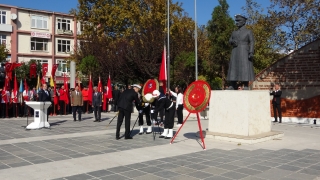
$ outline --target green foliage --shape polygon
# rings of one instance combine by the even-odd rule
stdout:
[[[25,78],[26,79],[30,89],[30,87],[35,87],[37,83],[37,76],[34,78],[30,78],[30,65],[34,62],[36,62],[37,61],[32,59],[27,63],[22,62],[22,65],[19,67],[15,69],[15,73],[17,77],[17,81],[20,81],[22,78],[23,82]],[[39,63],[37,63],[37,72],[36,70],[37,75],[40,75],[40,80],[42,77],[42,65]]]
[[[4,62],[6,60],[7,56],[7,55],[9,51],[7,50],[5,45],[0,44],[0,62]]]
[[[79,65],[79,70],[84,74],[89,75],[94,72],[94,71],[99,69],[99,65],[96,59],[93,55],[89,55],[85,57],[84,57],[81,61]]]
[[[225,0],[219,0],[219,5],[214,8],[212,15],[212,19],[208,21],[207,29],[208,33],[208,37],[211,43],[210,44],[211,48],[210,49],[210,55],[213,59],[212,62],[208,62],[208,67],[210,67],[208,74],[211,73],[214,77],[218,76],[225,82],[229,62],[231,51],[231,47],[228,42],[233,30],[235,29],[234,20],[229,16],[228,11],[229,6]]]
[[[174,71],[172,71],[175,78],[175,82],[179,83],[177,84],[182,84],[187,85],[191,83],[191,82],[195,80],[195,53],[193,52],[181,52],[174,60]]]

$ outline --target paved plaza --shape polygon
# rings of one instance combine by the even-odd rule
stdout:
[[[103,122],[93,122],[93,114],[85,114],[81,122],[74,122],[71,115],[63,116],[50,116],[49,121],[52,129],[30,130],[24,130],[28,119],[22,118],[0,119],[0,179],[20,180],[45,179],[74,180],[97,180],[101,179],[116,180],[134,179],[139,180],[169,179],[176,180],[210,179],[228,180],[232,179],[255,180],[262,180],[266,179],[275,180],[307,180],[320,179],[320,125],[273,124],[272,129],[276,131],[281,131],[285,133],[283,138],[250,145],[215,140],[209,138],[205,138],[206,150],[202,149],[200,141],[195,135],[198,130],[197,122],[194,116],[189,118],[174,142],[170,144],[170,140],[158,138],[159,133],[154,140],[153,134],[138,135],[138,125],[134,128],[132,140],[115,139],[115,133],[116,119],[106,128],[110,121],[116,114],[112,113],[102,113]],[[131,121],[131,128],[137,118],[137,113],[133,113]],[[203,129],[208,128],[208,120],[201,120]],[[34,121],[29,117],[29,123]],[[124,128],[120,131],[124,134]]]

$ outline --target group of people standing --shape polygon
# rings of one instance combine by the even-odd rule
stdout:
[[[154,121],[155,121],[160,125],[164,124],[164,129],[163,133],[158,137],[160,138],[171,139],[173,136],[173,132],[175,112],[177,112],[178,120],[177,127],[180,127],[183,122],[183,93],[181,87],[177,86],[175,89],[175,92],[171,91],[164,93],[161,82],[159,90],[153,90],[152,96],[156,99],[151,103],[141,101],[143,99],[139,92],[142,86],[136,84],[132,85],[132,88],[125,90],[120,96],[118,103],[119,111],[117,124],[116,135],[116,139],[119,140],[120,138],[120,129],[124,119],[125,119],[125,128],[124,139],[132,139],[131,134],[130,128],[131,114],[134,102],[135,106],[139,113],[139,124],[140,128],[139,135],[144,134],[143,121],[143,115],[146,115],[147,129],[146,134],[152,133],[152,129],[150,117]],[[157,119],[158,113],[160,116],[160,123]],[[165,118],[163,121],[163,113]]]

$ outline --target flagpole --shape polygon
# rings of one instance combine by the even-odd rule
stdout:
[[[198,57],[197,50],[197,15],[196,8],[197,10],[196,5],[196,0],[194,1],[195,5],[195,80],[198,80],[198,60],[197,55]]]
[[[170,40],[170,18],[169,20],[170,16],[170,0],[167,0],[167,55],[168,53],[167,58],[167,89],[170,90],[170,42],[169,44]],[[164,93],[166,93],[165,91]]]

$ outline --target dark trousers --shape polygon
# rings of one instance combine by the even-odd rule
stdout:
[[[125,137],[129,137],[130,135],[130,127],[131,115],[131,111],[128,111],[122,108],[119,108],[119,111],[117,124],[116,137],[120,137],[120,129],[123,122],[123,118],[125,118]]]
[[[65,115],[65,101],[61,100],[59,100],[60,112],[59,114],[61,115]]]
[[[95,120],[101,120],[101,106],[95,106],[93,107]]]
[[[139,112],[139,126],[142,126],[144,124],[143,119],[143,114],[147,115],[146,116],[146,121],[148,126],[151,126],[150,113],[150,106],[146,106],[148,107],[142,108],[142,113]]]
[[[113,110],[115,111],[113,112],[117,112],[118,110],[118,108],[117,103],[114,103],[113,107],[114,106]]]
[[[277,121],[277,116],[279,116],[279,122],[281,122],[282,116],[281,109],[281,105],[276,103],[273,103],[273,108],[275,121]],[[278,115],[277,113],[278,111]]]
[[[88,113],[89,110],[88,105],[88,101],[83,101],[83,105],[82,112],[87,113]]]
[[[179,105],[178,106],[177,110],[178,124],[182,124],[183,122],[183,105],[181,104]]]
[[[18,117],[19,115],[19,105],[18,104],[20,103],[13,103],[12,106],[12,110],[13,112],[12,117]]]
[[[76,112],[78,112],[78,120],[80,121],[81,120],[82,106],[72,106],[72,111],[74,120],[76,120]]]
[[[163,110],[160,110],[158,114],[160,117],[160,122],[163,122],[163,120],[165,109],[161,109]]]
[[[174,121],[175,107],[172,106],[170,109],[166,110],[165,111],[165,116],[164,127],[165,129],[169,128],[167,129],[172,129],[174,125]]]
[[[1,118],[5,118],[6,116],[6,103],[1,103]]]

